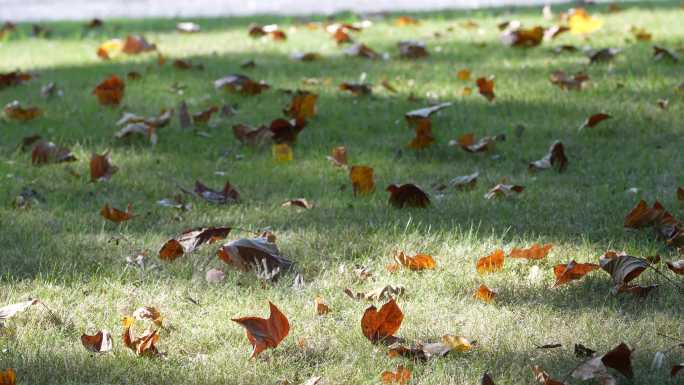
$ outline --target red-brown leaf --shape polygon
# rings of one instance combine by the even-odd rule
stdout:
[[[479,274],[483,274],[488,273],[499,271],[503,269],[505,255],[503,249],[497,249],[488,255],[479,259],[476,264],[476,269]]]
[[[388,186],[386,189],[390,194],[389,201],[392,205],[398,208],[413,207],[425,208],[430,205],[430,201],[429,196],[425,193],[423,189],[416,185],[411,183],[399,185],[393,184]]]
[[[599,265],[590,263],[578,263],[573,260],[566,264],[559,264],[554,266],[554,273],[556,280],[554,287],[567,283],[571,281],[581,279],[585,275],[590,272],[600,267]]]
[[[394,299],[392,299],[383,305],[378,312],[375,306],[371,306],[365,310],[364,314],[361,321],[362,332],[368,339],[374,343],[394,337],[394,333],[400,328],[403,318],[403,314],[397,305]]]
[[[250,358],[254,358],[266,349],[277,347],[284,338],[288,335],[290,327],[287,318],[273,303],[269,302],[270,311],[270,315],[268,319],[253,317],[236,318],[232,320],[245,328],[248,340],[253,345],[253,351]]]

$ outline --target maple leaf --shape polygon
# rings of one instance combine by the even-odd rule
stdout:
[[[393,298],[392,299],[381,307],[379,311],[373,306],[368,307],[365,311],[361,321],[362,332],[371,342],[376,343],[380,341],[388,342],[396,340],[394,334],[400,327],[404,316]]]
[[[546,244],[542,246],[536,243],[527,249],[515,248],[512,249],[509,254],[511,258],[520,258],[536,260],[545,258],[548,254],[552,247],[552,244]]]
[[[92,93],[96,96],[101,105],[119,105],[124,95],[125,85],[123,81],[115,75],[112,75],[100,83],[96,86]]]
[[[318,95],[307,91],[298,90],[293,96],[289,106],[284,111],[285,114],[295,119],[308,119],[314,117],[317,111],[316,107],[316,103],[318,99]]]
[[[293,264],[293,262],[282,256],[276,245],[266,237],[258,237],[256,238],[245,238],[236,240],[223,244],[217,252],[217,256],[224,262],[237,268],[243,271],[248,271],[252,269],[264,269],[266,273],[271,275],[267,278],[274,279],[281,272],[290,268]]]
[[[253,345],[253,351],[250,358],[254,358],[267,348],[276,348],[284,338],[288,335],[290,327],[287,317],[272,303],[269,300],[270,315],[268,319],[253,317],[236,318],[231,319],[245,328],[248,340]]]
[[[489,101],[491,102],[495,99],[494,88],[494,82],[493,78],[489,78],[479,77],[476,81],[478,88],[479,93],[483,96]]]
[[[356,165],[351,167],[349,175],[352,183],[353,191],[354,195],[366,195],[371,193],[374,189],[373,169],[371,167],[363,165]]]
[[[104,181],[108,181],[112,176],[112,175],[118,171],[118,167],[112,165],[109,157],[109,153],[108,151],[101,155],[93,153],[90,160],[90,173],[92,182]]]
[[[397,368],[396,372],[384,371],[381,375],[381,379],[384,384],[391,384],[404,385],[410,380],[411,376],[411,371],[407,369],[400,365]]]
[[[496,297],[497,293],[497,292],[491,289],[482,283],[478,288],[473,295],[473,297],[487,303],[489,303]]]
[[[408,255],[401,251],[399,251],[394,254],[393,258],[395,262],[402,266],[406,267],[413,271],[428,270],[434,270],[436,266],[436,263],[432,256],[425,254],[417,254],[412,257]]]
[[[484,274],[499,271],[503,269],[504,264],[505,252],[501,249],[497,249],[488,255],[479,259],[476,263],[476,269],[479,274]]]
[[[118,223],[129,220],[133,217],[131,210],[132,207],[131,204],[128,205],[126,211],[123,211],[119,209],[109,206],[109,204],[105,204],[100,211],[101,216],[108,220],[113,222]]]

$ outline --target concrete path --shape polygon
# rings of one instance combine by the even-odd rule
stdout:
[[[251,15],[256,14],[281,14],[292,15],[327,14],[347,10],[363,13],[384,11],[458,9],[513,5],[540,5],[567,2],[563,0],[0,0],[0,22],[9,20],[14,22],[52,20],[86,20],[96,17],[104,19],[116,18],[174,17]]]

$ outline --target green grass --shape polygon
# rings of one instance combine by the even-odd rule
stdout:
[[[638,279],[662,285],[645,300],[610,295],[610,277],[598,270],[579,282],[552,289],[552,265],[573,260],[594,262],[609,247],[639,256],[659,254],[666,260],[679,259],[648,231],[628,232],[622,228],[623,217],[639,198],[661,201],[677,217],[684,217],[674,191],[684,183],[684,96],[674,90],[683,80],[682,64],[651,61],[652,43],[676,49],[684,44],[683,12],[676,3],[627,4],[625,12],[610,14],[602,7],[592,11],[606,23],[587,40],[567,34],[538,48],[523,50],[501,46],[495,24],[508,19],[520,19],[525,25],[546,24],[537,8],[418,14],[421,26],[398,28],[388,20],[377,20],[356,39],[394,57],[387,62],[345,57],[324,31],[309,31],[293,19],[274,17],[198,20],[204,31],[192,36],[174,32],[175,20],[111,20],[100,33],[84,34],[79,23],[53,23],[51,40],[28,38],[29,24],[0,44],[0,73],[20,68],[40,75],[36,81],[0,91],[0,106],[15,99],[44,109],[44,116],[28,123],[0,122],[0,306],[37,296],[62,320],[56,323],[40,305],[6,322],[7,332],[0,336],[0,368],[15,367],[19,384],[275,384],[282,379],[294,385],[319,374],[327,384],[375,384],[381,372],[406,364],[413,372],[412,384],[474,384],[488,370],[498,385],[534,384],[530,367],[537,363],[559,379],[578,365],[571,346],[579,342],[603,353],[623,341],[634,347],[635,384],[678,383],[669,377],[669,366],[683,359],[681,350],[670,352],[665,369],[651,370],[652,354],[673,343],[658,332],[683,340],[682,295],[651,271]],[[155,253],[163,242],[188,227],[226,225],[255,230],[271,228],[283,253],[296,262],[308,285],[302,290],[292,290],[292,273],[265,287],[251,274],[233,271],[214,257],[211,245],[171,264],[160,262]],[[405,285],[408,293],[397,301],[406,316],[398,335],[412,340],[437,338],[449,332],[479,341],[476,350],[419,363],[388,357],[382,348],[371,345],[361,333],[360,318],[368,303],[352,301],[341,291],[348,286],[359,292],[389,283]],[[264,124],[280,116],[290,97],[277,90],[304,88],[319,93],[318,114],[298,137],[292,163],[275,164],[269,147],[256,150],[239,145],[230,128],[235,123]],[[160,131],[156,148],[141,139],[123,144],[112,139],[122,110],[150,116],[165,107],[174,107],[184,98],[194,113],[213,104],[236,103],[240,111],[232,118],[214,118],[208,139],[180,129],[177,118]],[[157,306],[166,318],[159,345],[166,360],[138,358],[122,346],[120,317],[143,305]],[[478,170],[482,174],[474,192],[449,192],[427,209],[395,209],[388,205],[385,185],[412,182],[426,187]],[[154,54],[103,62],[94,55],[98,44],[107,39],[141,31],[169,58],[189,58],[206,66],[203,72],[158,68]],[[280,346],[252,360],[243,329],[229,319],[249,315],[267,316],[269,299],[288,316],[293,330]],[[244,197],[242,203],[223,207],[194,200],[192,211],[182,213],[155,205],[157,200],[175,195],[178,183],[189,188],[197,178],[216,188],[228,179]],[[437,144],[419,154],[405,147],[413,135],[402,114],[428,105],[427,95],[455,104],[432,118]],[[495,249],[529,245],[533,242],[554,243],[550,257],[536,263],[507,259],[504,271],[479,277],[474,261]],[[335,145],[347,145],[351,164],[370,164],[375,170],[377,189],[370,197],[353,197],[347,174],[329,165],[325,157]],[[16,150],[22,137],[36,133],[72,149],[80,161],[68,165],[31,166],[29,155]],[[117,108],[101,107],[90,91],[109,74],[124,75],[133,69],[143,74],[142,80],[127,82],[124,102]],[[243,73],[272,85],[275,89],[253,98],[215,92],[211,81],[231,73]],[[394,250],[434,254],[439,267],[434,271],[389,273],[384,268]],[[496,154],[469,154],[446,143],[469,130],[481,135],[507,133],[507,141],[498,144]],[[554,56],[549,48],[562,44],[624,48],[613,64],[588,66],[582,53]],[[527,162],[541,158],[554,139],[564,142],[570,163],[566,172],[527,173]],[[456,71],[469,67],[475,76],[496,76],[496,102],[490,103],[479,95],[461,96],[461,89],[473,83],[458,81]],[[109,149],[119,170],[108,183],[88,183],[88,156]],[[587,71],[593,84],[582,92],[565,92],[550,84],[547,76],[554,70]],[[108,328],[116,338],[114,352],[99,357],[81,347],[80,334]],[[285,44],[248,38],[248,23],[279,22],[290,35]],[[397,60],[396,41],[411,38],[426,40],[431,56],[426,61]],[[482,195],[503,177],[527,189],[513,200],[487,201]],[[98,215],[104,202],[123,208],[130,201],[138,217],[117,226]],[[338,91],[339,82],[356,80],[363,74],[375,85],[373,97],[357,98]],[[13,208],[11,202],[25,185],[39,191],[47,201],[24,211]],[[495,303],[485,305],[471,297],[481,282],[500,291]],[[594,129],[577,132],[586,116],[602,111],[615,116]],[[222,285],[204,282],[205,261],[227,271]],[[299,197],[315,202],[316,208],[304,211],[279,207],[284,200]],[[38,90],[51,80],[64,89],[64,97],[45,101]],[[305,64],[288,59],[293,51],[319,51],[325,59]],[[126,265],[125,258],[150,249],[144,274]],[[654,43],[632,42],[629,25],[644,27],[654,34]],[[329,316],[315,316],[312,301],[321,294],[333,310]],[[354,282],[354,265],[370,266],[375,272],[371,281]],[[303,78],[331,79],[331,85],[303,86]],[[188,86],[182,96],[166,91],[175,82]],[[385,77],[400,91],[393,95],[379,85]],[[542,268],[539,280],[526,279],[533,264]],[[481,28],[467,31],[458,25],[472,18]],[[561,349],[537,350],[535,345],[562,343]],[[240,63],[254,58],[257,68],[242,71]],[[660,111],[655,102],[669,98],[669,111]],[[522,139],[513,135],[516,124],[526,125]],[[296,346],[300,336],[308,341],[308,351]],[[339,15],[338,20],[356,21],[352,15]],[[250,235],[236,230],[229,239]],[[640,188],[636,196],[625,191],[632,187]]]

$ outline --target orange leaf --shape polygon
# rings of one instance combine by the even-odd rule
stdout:
[[[118,171],[118,168],[110,163],[109,154],[108,152],[103,153],[105,154],[100,155],[93,153],[90,160],[90,173],[92,182],[101,181],[106,181],[110,179],[112,175]]]
[[[152,357],[160,355],[156,345],[160,338],[156,330],[148,330],[142,335],[136,338],[132,329],[131,329],[136,319],[127,316],[123,318],[122,322],[124,327],[122,338],[124,345],[135,352],[139,356],[147,356]]]
[[[502,270],[504,265],[504,259],[505,255],[503,249],[497,249],[489,255],[481,258],[477,261],[476,265],[476,269],[479,274],[482,274],[494,272]]]
[[[200,124],[206,124],[210,120],[212,115],[219,110],[217,106],[212,106],[207,109],[197,113],[191,115],[193,124],[197,125]]]
[[[524,191],[524,186],[515,185],[497,184],[483,196],[487,199],[504,198],[512,197],[514,194],[518,194]]]
[[[636,229],[652,225],[657,218],[661,215],[661,211],[657,209],[656,204],[659,205],[657,201],[652,208],[648,207],[646,201],[640,200],[636,206],[626,215],[624,222],[624,227]]]
[[[326,157],[334,166],[339,167],[347,167],[347,150],[345,146],[333,147],[331,156]]]
[[[396,26],[404,26],[419,25],[420,23],[418,20],[412,17],[403,15],[396,18],[394,22]]]
[[[411,207],[415,207],[424,208],[430,205],[430,200],[428,195],[418,186],[411,183],[399,185],[393,184],[388,186],[386,189],[390,194],[389,201],[392,205],[398,208]]]
[[[231,230],[231,227],[210,227],[208,228],[197,228],[186,230],[178,236],[165,242],[158,252],[160,259],[168,261],[172,261],[181,256],[192,252],[203,244],[210,244],[220,240],[225,239]]]
[[[113,342],[111,334],[108,331],[104,330],[100,331],[94,335],[90,335],[84,334],[81,337],[81,341],[83,345],[87,350],[98,353],[102,353],[106,352],[111,351]],[[2,384],[1,380],[0,384]]]
[[[457,141],[450,141],[450,145],[458,144],[462,149],[468,152],[475,153],[489,151],[495,150],[496,142],[495,144],[496,137],[486,136],[482,137],[476,143],[474,133],[465,133],[459,137]]]
[[[545,32],[543,27],[539,26],[529,29],[524,29],[519,26],[516,28],[507,28],[502,34],[501,39],[503,43],[509,46],[522,47],[527,48],[537,46],[541,43]]]
[[[343,91],[347,91],[351,93],[351,94],[355,96],[370,95],[372,92],[372,86],[368,84],[364,83],[358,83],[344,82],[339,85],[339,89]]]
[[[535,259],[533,260],[541,259],[547,256],[552,247],[552,244],[547,244],[543,246],[536,243],[529,248],[525,249],[513,248],[510,252],[510,257],[514,258]]]
[[[359,165],[355,166],[352,166],[350,170],[350,178],[352,183],[354,195],[366,195],[374,191],[374,187],[373,170],[371,167],[363,165]]]
[[[393,258],[397,263],[410,269],[415,271],[424,270],[434,270],[436,266],[436,263],[432,256],[425,254],[416,254],[415,256],[411,257],[407,255],[400,251],[394,254]]]
[[[490,102],[495,99],[494,88],[494,80],[482,77],[475,80],[478,87],[480,94],[486,98]]]
[[[404,385],[410,380],[412,372],[402,366],[398,366],[396,372],[386,371],[381,374],[381,379],[383,383],[387,384],[391,384]]]
[[[270,311],[270,315],[268,319],[256,317],[248,317],[231,319],[245,328],[248,340],[253,345],[253,351],[250,358],[254,358],[267,348],[274,348],[289,334],[289,323],[286,317],[273,303],[269,302]]]
[[[118,223],[128,220],[132,218],[131,209],[131,204],[128,205],[126,211],[122,211],[116,208],[108,206],[110,204],[105,204],[100,212],[101,216],[111,221]]]
[[[324,303],[322,298],[319,296],[317,296],[314,301],[315,310],[318,315],[324,315],[329,313],[330,309],[328,305]]]
[[[386,339],[393,339],[395,332],[400,328],[403,318],[403,314],[397,305],[394,299],[392,299],[383,305],[378,312],[375,306],[371,306],[365,310],[364,314],[361,321],[362,332],[368,339],[374,343]]]
[[[458,79],[462,81],[466,81],[470,80],[471,76],[471,71],[468,69],[463,69],[459,71],[458,70],[457,75]]]
[[[572,260],[566,264],[559,264],[554,266],[554,273],[556,280],[554,287],[556,287],[571,281],[581,279],[585,275],[590,272],[600,267],[599,265],[591,263],[578,263]]]
[[[15,371],[11,368],[7,368],[6,370],[2,371],[0,371],[0,385],[15,385],[16,383],[16,375]]]
[[[152,51],[156,50],[156,45],[148,43],[144,36],[140,35],[129,35],[124,43],[122,48],[122,52],[130,55],[139,54],[145,52]]]
[[[317,111],[316,106],[318,95],[305,91],[297,91],[293,96],[289,107],[284,111],[286,115],[296,119],[308,119],[314,117]]]
[[[432,134],[431,125],[431,117],[425,118],[407,118],[409,124],[413,126],[415,130],[416,137],[409,142],[408,146],[415,150],[420,150],[428,147],[434,143],[435,139]]]
[[[580,131],[581,130],[585,128],[590,128],[594,127],[601,122],[608,119],[612,118],[612,116],[604,113],[599,113],[592,115],[586,119],[580,127]]]
[[[41,141],[33,147],[31,156],[32,158],[32,164],[37,165],[55,163],[69,162],[76,161],[77,159],[68,148],[58,146],[51,142]]]
[[[125,83],[115,75],[113,75],[97,85],[93,91],[93,93],[97,98],[101,105],[118,105],[121,101],[124,95]]]
[[[474,294],[473,297],[487,303],[489,303],[496,297],[497,293],[489,288],[485,285],[481,284]]]
[[[379,59],[381,56],[375,51],[369,47],[362,43],[356,43],[351,46],[345,50],[345,54],[350,56],[354,56],[366,58],[371,59]]]
[[[581,90],[589,80],[589,76],[582,72],[579,72],[572,76],[567,74],[563,71],[554,71],[550,76],[550,80],[552,84],[556,85],[562,89],[567,90]]]

